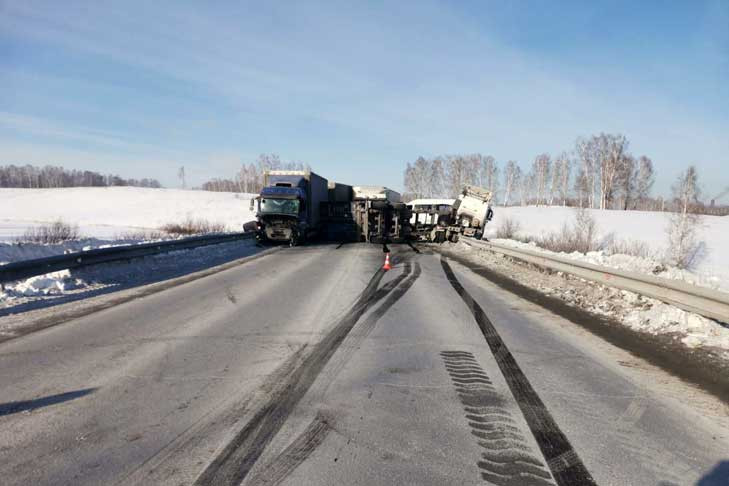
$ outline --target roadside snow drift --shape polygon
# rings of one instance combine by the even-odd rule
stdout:
[[[560,299],[569,304],[612,319],[639,332],[655,335],[668,335],[690,348],[709,348],[720,351],[723,360],[729,360],[729,329],[720,323],[638,294],[605,286],[560,272],[542,272],[527,264],[516,263],[511,259],[478,247],[472,247],[462,241],[454,245],[449,244],[450,249],[477,263],[509,277],[523,285],[536,289],[543,293]]]

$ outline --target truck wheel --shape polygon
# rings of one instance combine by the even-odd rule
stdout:
[[[293,230],[289,241],[289,245],[290,247],[294,247],[298,245],[299,241],[299,237],[298,232],[294,231]]]
[[[450,241],[453,243],[457,243],[459,240],[459,234],[455,233],[453,233],[450,238]]]

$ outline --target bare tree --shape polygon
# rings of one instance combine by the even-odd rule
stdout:
[[[532,171],[534,187],[536,194],[536,204],[539,205],[546,201],[547,182],[549,177],[551,162],[550,155],[544,153],[537,156],[533,162]]]
[[[485,179],[485,175],[483,163],[483,156],[479,153],[469,155],[465,156],[468,176],[467,177],[468,183],[482,187]]]
[[[471,181],[468,162],[465,157],[458,155],[448,156],[446,168],[447,181],[446,186],[449,197],[454,197],[461,192],[464,186]]]
[[[186,183],[185,170],[184,166],[183,166],[179,168],[178,173],[178,177],[180,180],[182,189],[186,189]]]
[[[615,182],[626,160],[626,152],[628,144],[626,137],[622,135],[600,134],[596,139],[598,155],[600,162],[600,209],[608,209],[614,197]]]
[[[515,190],[518,185],[517,180],[517,171],[519,167],[515,161],[509,160],[506,164],[504,171],[504,194],[503,205],[507,207],[510,201],[510,197]]]
[[[483,172],[485,177],[483,182],[478,185],[492,192],[495,195],[499,188],[498,179],[499,181],[498,173],[499,171],[497,163],[494,157],[489,155],[483,158]]]
[[[429,185],[431,195],[435,197],[443,197],[445,194],[444,180],[445,182],[445,165],[443,160],[441,157],[437,157],[432,160],[430,172]]]
[[[558,171],[559,175],[558,190],[559,196],[562,201],[562,205],[566,207],[566,202],[569,191],[569,185],[572,163],[572,161],[566,152],[562,152],[558,157],[554,165],[560,169]]]
[[[575,150],[578,156],[580,164],[580,168],[576,185],[576,189],[580,197],[580,207],[584,207],[583,200],[586,202],[587,207],[594,208],[595,194],[596,173],[599,169],[600,161],[595,141],[595,137],[588,139],[581,137],[576,140]]]
[[[563,163],[563,158],[567,156],[563,151],[554,161],[552,165],[548,194],[548,205],[553,205],[555,198],[560,197],[560,189],[562,181],[562,172],[564,168]]]
[[[414,164],[413,169],[413,173],[416,191],[417,191],[418,197],[428,197],[432,196],[430,184],[430,169],[431,163],[422,157],[419,157]]]
[[[280,157],[276,154],[260,154],[257,160],[257,164],[260,171],[262,173],[268,170],[281,170],[281,161]]]
[[[620,187],[621,191],[622,204],[621,205],[623,210],[628,210],[630,205],[633,204],[636,182],[636,174],[637,166],[636,161],[633,156],[629,154],[625,154],[623,161],[620,165],[617,177],[617,182]]]
[[[525,206],[529,204],[530,196],[534,193],[535,179],[536,179],[533,171],[526,174],[520,174],[519,181],[519,192],[520,202],[521,206]]]
[[[650,196],[651,191],[654,183],[654,172],[652,160],[645,156],[641,156],[638,160],[638,164],[636,177],[635,188],[634,209],[645,209],[644,205]]]
[[[584,165],[580,165],[574,184],[574,190],[577,196],[578,206],[581,208],[589,207],[590,203],[589,195],[590,189],[589,179],[585,170]]]
[[[674,201],[674,210],[669,217],[669,224],[667,229],[668,239],[668,258],[670,262],[680,268],[690,268],[695,261],[701,246],[696,240],[697,232],[702,220],[696,211],[700,193],[698,183],[698,176],[695,166],[690,166],[687,170],[681,173],[672,188],[672,193]]]

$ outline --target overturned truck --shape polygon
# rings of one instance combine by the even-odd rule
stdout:
[[[456,199],[423,199],[411,201],[408,206],[412,215],[411,218],[412,234],[415,240],[441,243],[446,241],[457,242],[460,235],[482,239],[485,226],[493,217],[493,211],[490,204],[492,195],[490,191],[471,185],[465,187]]]
[[[400,201],[400,194],[383,186],[354,186],[353,191],[353,197],[352,208],[358,241],[377,243],[400,243],[410,240],[410,212],[407,206]]]

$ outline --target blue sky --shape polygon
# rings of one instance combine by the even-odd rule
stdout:
[[[45,2],[0,0],[0,163],[54,164],[118,173],[127,177],[156,177],[168,186],[175,186],[177,167],[184,165],[193,184],[215,176],[231,176],[242,161],[253,161],[259,153],[277,152],[284,160],[302,160],[330,179],[357,184],[384,184],[401,189],[403,165],[421,155],[476,152],[494,155],[498,161],[519,160],[525,168],[538,153],[572,149],[576,137],[604,131],[625,133],[635,155],[649,155],[658,167],[657,192],[664,192],[686,164],[697,164],[707,196],[729,185],[729,1],[593,2],[365,2]]]

